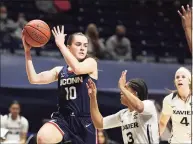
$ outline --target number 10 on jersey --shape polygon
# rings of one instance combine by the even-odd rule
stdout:
[[[73,100],[77,98],[76,87],[72,86],[71,87],[67,87],[65,88],[66,92],[66,100]]]

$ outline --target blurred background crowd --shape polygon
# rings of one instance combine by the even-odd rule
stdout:
[[[27,77],[25,72],[24,53],[21,38],[21,33],[24,26],[28,21],[35,19],[40,19],[45,21],[51,28],[56,25],[64,25],[66,35],[76,32],[82,32],[86,34],[90,40],[90,44],[88,48],[89,54],[99,59],[99,68],[102,72],[99,75],[99,104],[101,111],[104,115],[111,114],[122,108],[119,101],[119,92],[116,87],[120,71],[125,67],[133,70],[129,71],[130,77],[141,77],[147,80],[150,90],[150,98],[154,99],[157,103],[158,112],[161,108],[161,104],[165,94],[164,88],[173,88],[172,78],[174,73],[181,64],[187,65],[191,64],[191,57],[185,37],[184,31],[181,24],[181,20],[177,12],[181,5],[191,4],[191,0],[64,0],[22,0],[15,1],[2,1],[0,4],[0,29],[1,75],[0,113],[3,114],[13,113],[12,104],[8,112],[8,105],[15,99],[19,100],[22,105],[22,114],[29,123],[29,131],[27,127],[24,131],[27,135],[27,139],[32,134],[36,133],[40,126],[49,118],[52,111],[56,109],[56,102],[55,98],[57,95],[56,86],[51,85],[43,87],[33,86],[28,83]],[[63,64],[62,56],[55,44],[53,36],[45,47],[32,49],[36,67],[38,71],[48,69],[57,63]],[[100,144],[122,144],[121,129],[114,129],[112,130],[98,132],[98,139]],[[20,105],[19,110],[15,113],[20,114]],[[163,141],[167,141],[166,137]],[[110,72],[111,77],[108,77]],[[114,77],[114,82],[111,78]]]
[[[52,0],[48,1],[41,0],[31,1],[15,2],[11,1],[2,4],[0,8],[0,17],[1,21],[0,34],[2,38],[0,45],[2,52],[8,51],[13,54],[17,53],[19,49],[22,50],[21,39],[21,32],[24,25],[30,20],[37,19],[41,19],[47,22],[51,28],[55,25],[65,25],[65,32],[68,34],[79,31],[84,33],[89,37],[91,44],[89,47],[89,53],[102,60],[110,60],[127,61],[131,60],[138,61],[145,61],[183,63],[190,62],[190,55],[187,48],[187,44],[184,36],[184,32],[182,28],[180,18],[177,13],[177,10],[184,4],[190,4],[190,0],[160,0],[156,1],[152,0],[135,0],[127,1],[123,0],[119,1],[113,0],[104,0],[106,1],[98,0],[76,0],[62,1]],[[59,52],[56,47],[52,36],[52,39],[43,49],[35,51],[38,56],[43,55],[47,55],[58,56]]]

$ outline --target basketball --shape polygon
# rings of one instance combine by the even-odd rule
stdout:
[[[49,40],[51,36],[51,32],[49,27],[48,24],[41,20],[33,20],[29,22],[25,25],[23,32],[23,33],[25,37],[26,42],[31,46],[34,47],[41,47],[45,45]]]

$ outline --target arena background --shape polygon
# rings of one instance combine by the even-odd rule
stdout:
[[[161,109],[162,100],[168,92],[164,89],[175,89],[173,82],[175,71],[182,65],[190,68],[191,59],[180,18],[176,12],[182,5],[191,4],[189,0],[98,0],[87,0],[51,1],[42,1],[27,0],[23,1],[15,0],[1,2],[7,7],[8,17],[17,22],[18,13],[24,13],[27,21],[35,19],[41,19],[48,23],[51,28],[56,25],[64,25],[67,34],[79,31],[84,33],[88,24],[95,23],[99,29],[100,37],[106,41],[108,37],[114,34],[116,25],[123,24],[127,30],[127,36],[131,42],[132,52],[132,57],[127,61],[116,61],[106,58],[98,60],[99,66],[98,95],[100,110],[104,116],[114,113],[124,107],[120,103],[119,91],[117,87],[117,82],[122,70],[128,69],[127,79],[139,77],[142,78],[147,82],[149,89],[149,98],[154,99],[159,113]],[[57,95],[57,83],[46,85],[35,85],[29,84],[25,70],[25,61],[21,41],[14,42],[12,38],[8,38],[7,45],[3,45],[2,39],[0,42],[1,58],[1,71],[0,113],[5,115],[8,111],[8,107],[11,101],[16,99],[20,101],[22,105],[22,114],[28,119],[30,126],[29,133],[36,133],[43,123],[43,119],[49,119],[52,112],[56,111]],[[33,49],[33,61],[36,71],[39,72],[53,68],[55,66],[66,64],[65,63],[56,46],[52,37],[47,45],[41,49]],[[109,130],[106,131],[111,139],[123,144],[120,128]],[[162,141],[167,140],[169,134],[167,131],[164,137],[163,135]]]

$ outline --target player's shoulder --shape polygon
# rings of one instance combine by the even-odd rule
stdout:
[[[144,100],[142,101],[144,104],[153,105],[155,104],[155,101],[151,100]]]
[[[123,42],[130,43],[130,40],[126,37],[125,36],[123,40],[125,41]]]
[[[119,115],[121,117],[126,114],[130,112],[129,111],[128,108],[124,108],[126,109],[123,109],[118,112],[117,111],[117,115]]]
[[[90,62],[94,64],[94,63],[97,64],[96,58],[89,56],[83,61],[85,61]]]
[[[110,36],[107,40],[107,42],[110,42],[116,40],[116,36],[114,35]]]
[[[144,105],[144,109],[148,109],[147,108],[152,111],[155,111],[156,110],[155,101],[153,100],[144,100],[142,101]],[[150,108],[152,109],[149,109]]]
[[[9,115],[7,114],[5,115],[1,115],[1,120],[0,118],[1,123],[5,123],[4,124],[8,122],[9,120]]]
[[[166,102],[170,102],[174,99],[177,94],[175,93],[172,93],[168,94],[166,97],[165,95],[164,101]]]
[[[63,68],[63,66],[57,66],[53,68],[56,70],[61,71]]]
[[[7,114],[5,115],[1,115],[1,119],[4,120],[8,119],[8,115]]]
[[[52,71],[58,73],[63,69],[63,66],[57,66],[53,68]]]
[[[28,120],[23,116],[21,116],[21,122],[24,123],[28,123]]]

